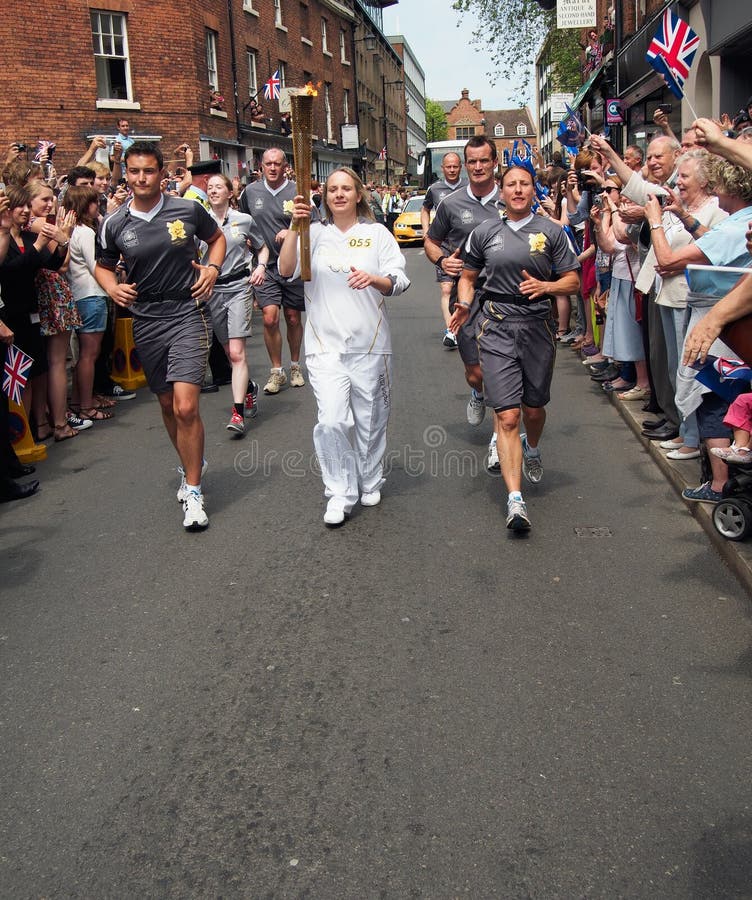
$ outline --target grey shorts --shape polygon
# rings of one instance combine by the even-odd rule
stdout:
[[[260,308],[272,305],[280,307],[295,309],[301,312],[305,310],[304,289],[302,280],[297,279],[293,282],[289,282],[278,274],[276,266],[267,269],[266,277],[262,285],[255,287],[256,300]]]
[[[252,328],[253,294],[250,286],[244,278],[241,286],[236,291],[228,292],[217,292],[213,293],[208,303],[211,319],[213,332],[217,338],[223,345],[227,344],[230,338],[246,338],[251,336]]]
[[[500,320],[481,313],[477,337],[486,403],[496,411],[518,407],[521,403],[530,407],[544,407],[549,401],[555,358],[555,339],[550,327],[549,320],[531,316],[507,316]]]
[[[446,274],[443,270],[440,265],[435,265],[436,277],[436,282],[451,282],[455,280],[451,275]]]
[[[479,315],[481,310],[479,299],[481,292],[476,291],[468,318],[457,334],[458,351],[463,362],[466,366],[476,366],[480,363],[477,341],[476,339]],[[457,296],[457,286],[455,282],[450,295],[449,312],[453,312]]]
[[[179,382],[201,385],[204,380],[212,334],[210,318],[206,305],[198,306],[191,300],[136,304],[132,309],[134,314],[133,332],[135,345],[151,392],[159,394],[170,390],[172,383]]]

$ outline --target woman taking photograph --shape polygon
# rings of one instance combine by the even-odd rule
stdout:
[[[254,418],[257,411],[255,400],[258,389],[257,385],[249,381],[249,372],[246,352],[246,340],[251,334],[252,286],[263,284],[269,252],[251,216],[232,208],[231,201],[234,197],[233,184],[227,176],[215,173],[207,181],[207,193],[211,214],[225,234],[227,250],[220,274],[216,281],[209,305],[214,333],[223,346],[231,365],[231,383],[233,398],[233,407],[227,429],[241,436],[245,433],[244,413]],[[257,254],[257,263],[249,277],[249,264],[252,260],[251,249]]]
[[[330,526],[342,525],[360,496],[362,506],[374,506],[380,503],[387,427],[391,403],[391,342],[384,297],[399,295],[411,285],[405,273],[405,259],[389,230],[374,221],[364,186],[353,170],[344,167],[331,172],[324,185],[322,204],[325,221],[310,224],[312,280],[305,285],[307,319],[305,330],[306,363],[318,408],[318,421],[314,429],[313,438],[328,501],[323,521]],[[278,269],[284,278],[299,274],[300,268],[297,232],[289,231],[280,250]],[[295,200],[293,224],[311,217],[309,200],[299,195]]]
[[[76,223],[69,245],[69,260],[66,275],[82,323],[77,328],[79,343],[79,355],[75,370],[76,397],[79,408],[77,412],[81,417],[94,421],[112,419],[112,413],[98,407],[93,398],[94,366],[100,350],[107,321],[107,296],[94,278],[96,230],[99,216],[99,194],[96,188],[83,185],[69,188],[64,198],[64,208],[76,215]]]

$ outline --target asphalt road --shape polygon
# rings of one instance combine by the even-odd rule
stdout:
[[[391,470],[380,508],[357,510],[344,529],[324,528],[322,488],[312,458],[313,399],[307,387],[262,399],[261,412],[242,442],[228,436],[228,388],[202,400],[210,468],[204,483],[212,526],[203,534],[183,533],[174,464],[155,404],[146,394],[118,409],[116,418],[49,450],[38,497],[0,508],[0,897],[4,898],[566,898],[752,898],[750,690],[752,659],[749,599],[713,552],[703,532],[608,402],[592,388],[572,354],[561,350],[544,443],[545,481],[525,491],[534,529],[522,540],[505,531],[502,483],[482,468],[489,425],[473,429],[465,422],[466,391],[458,357],[440,348],[437,291],[421,251],[407,250],[413,289],[389,303],[395,346],[395,403],[390,434]],[[259,334],[252,339],[252,372],[260,380],[267,368]]]

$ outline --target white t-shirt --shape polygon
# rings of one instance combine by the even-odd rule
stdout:
[[[95,233],[93,229],[85,225],[77,225],[72,232],[69,244],[69,265],[66,275],[74,301],[96,296],[106,296],[106,292],[100,286],[93,275],[96,261],[95,248]]]
[[[385,297],[374,286],[355,291],[347,285],[351,267],[381,276],[393,276],[394,286],[391,296],[399,295],[411,285],[405,273],[405,259],[391,233],[382,224],[361,220],[344,233],[332,224],[312,223],[310,227],[312,281],[304,283],[306,308],[305,345],[307,355],[329,352],[336,353],[391,353],[391,340],[385,305]],[[301,277],[299,259],[293,278]]]

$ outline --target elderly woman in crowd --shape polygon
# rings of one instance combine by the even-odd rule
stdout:
[[[652,217],[656,227],[650,230],[652,249],[645,262],[645,269],[638,281],[638,287],[645,291],[650,289],[657,261],[655,243],[668,245],[673,251],[694,244],[694,240],[728,215],[720,207],[711,187],[713,159],[705,150],[695,149],[684,154],[678,159],[676,191],[670,191],[662,211],[660,228],[657,224],[657,216]],[[677,388],[677,374],[685,334],[688,285],[684,271],[671,275],[659,276],[655,279],[656,293],[655,301],[660,311],[668,362],[668,374],[675,393]],[[678,438],[665,441],[660,445],[669,451],[668,457],[675,460],[687,460],[699,457],[699,435],[695,413],[691,412],[682,421]]]
[[[728,214],[709,229],[701,223],[696,215],[686,216],[683,224],[686,230],[698,236],[695,242],[676,249],[672,248],[664,231],[662,210],[656,198],[651,196],[645,208],[645,216],[651,228],[658,273],[663,277],[685,273],[687,265],[694,264],[727,267],[750,267],[752,258],[746,245],[746,227],[752,216],[752,171],[715,158],[710,165],[710,184],[717,197],[720,208]],[[730,430],[723,422],[728,404],[695,379],[695,370],[681,365],[677,377],[677,406],[685,418],[696,411],[700,438],[708,448],[729,446]],[[687,299],[687,332],[739,281],[733,273],[700,271],[692,274]],[[721,490],[727,478],[727,467],[721,458],[710,455],[712,478],[698,487],[685,489],[683,496],[689,500],[715,503],[721,498]],[[733,351],[718,339],[708,350],[714,356],[734,357]]]

